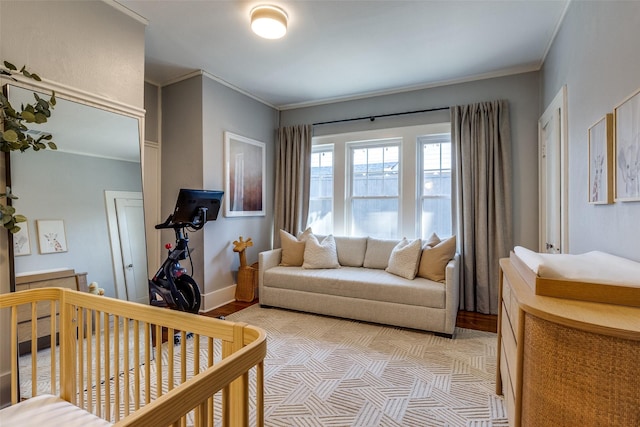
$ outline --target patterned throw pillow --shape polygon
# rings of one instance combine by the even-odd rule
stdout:
[[[386,271],[395,275],[411,280],[415,278],[418,269],[418,265],[422,249],[422,244],[421,239],[417,239],[409,241],[404,237],[394,248],[391,253]]]
[[[311,235],[307,240],[304,252],[304,260],[302,267],[306,269],[332,269],[341,267],[338,260],[335,241],[333,235],[329,235],[320,243],[314,235]]]

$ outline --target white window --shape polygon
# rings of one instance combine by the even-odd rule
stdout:
[[[445,134],[426,135],[418,138],[420,154],[420,175],[418,187],[420,192],[419,197],[420,202],[419,207],[421,238],[428,239],[434,231],[439,237],[452,236],[451,193],[451,144],[450,133]]]
[[[311,159],[310,197],[309,204],[309,212],[307,225],[313,229],[314,233],[321,234],[328,234],[332,233],[333,227],[333,184],[333,148],[330,144],[326,146],[314,146]]]
[[[381,238],[395,238],[398,234],[399,225],[400,171],[400,139],[390,141],[368,141],[364,143],[349,144],[350,174],[350,190],[347,195],[347,205],[350,209],[350,235],[363,235]]]
[[[308,223],[315,233],[385,238],[418,237],[428,238],[434,230],[441,238],[451,234],[451,152],[449,123],[433,124],[313,137],[310,205]]]

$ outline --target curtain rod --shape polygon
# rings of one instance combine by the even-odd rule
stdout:
[[[438,107],[440,108],[435,108],[395,113],[384,114],[345,119],[313,123],[313,126],[316,126],[330,124],[363,120],[367,119],[373,122],[377,118],[382,118],[394,116],[399,116],[404,115],[421,113],[437,111],[446,110],[450,109],[450,107]]]

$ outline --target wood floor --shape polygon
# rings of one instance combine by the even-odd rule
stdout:
[[[487,315],[473,312],[459,311],[458,313],[456,326],[463,328],[492,332],[497,332],[497,315]],[[235,301],[205,313],[206,316],[213,317],[227,316],[259,302],[257,299],[251,302],[245,302]]]

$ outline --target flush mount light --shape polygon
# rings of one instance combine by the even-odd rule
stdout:
[[[286,34],[288,17],[284,10],[278,7],[270,5],[262,5],[256,7],[251,10],[251,27],[254,33],[261,37],[269,39],[278,39],[282,37]]]

